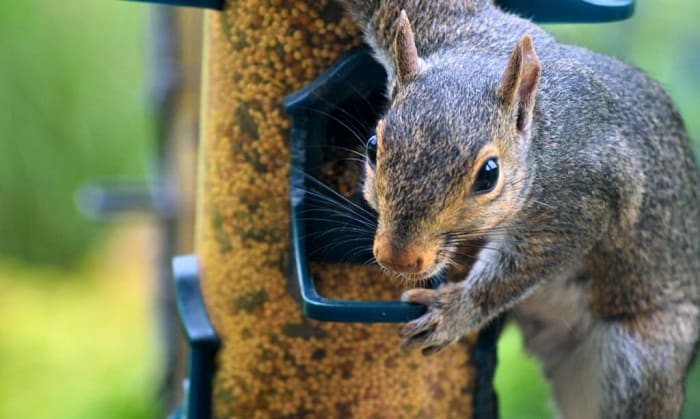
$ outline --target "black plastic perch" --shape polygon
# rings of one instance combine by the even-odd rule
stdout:
[[[394,301],[390,302],[332,300],[320,296],[316,290],[308,265],[308,260],[362,263],[369,256],[365,254],[352,255],[347,248],[328,249],[319,233],[330,231],[334,226],[343,225],[350,231],[363,229],[362,225],[348,216],[333,219],[333,211],[323,206],[327,200],[310,199],[308,190],[321,181],[310,179],[318,174],[322,149],[330,147],[329,138],[343,137],[342,133],[335,132],[331,116],[335,113],[349,114],[353,104],[360,103],[363,109],[381,108],[386,82],[386,74],[383,68],[372,56],[369,48],[360,48],[349,53],[323,74],[304,88],[286,97],[284,103],[286,111],[291,116],[290,225],[290,268],[289,281],[297,295],[300,307],[306,316],[317,320],[362,323],[376,323],[405,322],[415,319],[425,312],[425,306]],[[498,417],[497,396],[493,389],[493,380],[497,361],[495,349],[503,320],[498,320],[481,333],[478,341],[471,354],[476,366],[476,386],[472,405],[475,419],[492,419]],[[373,127],[379,115],[373,112],[368,115],[355,115],[366,123],[366,127]],[[360,194],[354,194],[350,204],[367,211]],[[322,188],[314,193],[328,193],[329,200],[334,199],[328,188]],[[432,285],[437,286],[444,278],[433,278]],[[371,249],[371,238],[367,238],[364,248]],[[347,127],[341,126],[340,131],[346,131]],[[306,218],[311,213],[319,216]]]
[[[583,23],[606,22],[628,19],[634,13],[634,0],[495,0],[500,7],[540,23]],[[219,10],[223,8],[224,0],[129,0],[143,2],[156,3],[173,6],[181,6]]]
[[[222,9],[224,4],[224,0],[126,0],[128,1],[143,2],[160,4],[170,6],[181,6],[198,8],[220,10]]]
[[[363,224],[349,216],[334,216],[332,209],[324,207],[323,200],[309,199],[307,191],[314,186],[309,177],[317,174],[320,161],[320,150],[329,146],[328,137],[347,136],[347,130],[341,126],[342,133],[333,132],[332,118],[327,117],[340,110],[349,115],[351,111],[343,109],[356,103],[375,104],[378,108],[383,100],[386,78],[385,70],[372,57],[368,48],[361,48],[350,53],[305,88],[286,97],[284,103],[286,111],[291,117],[290,222],[290,280],[294,289],[298,290],[301,308],[305,315],[318,320],[363,323],[390,322],[405,322],[417,318],[425,312],[424,306],[396,301],[360,301],[332,300],[320,296],[316,290],[307,262],[308,258],[324,261],[361,263],[372,256],[368,253],[353,254],[347,247],[334,247],[331,252],[320,234],[338,226],[347,231],[357,231],[363,229]],[[356,194],[350,198],[353,205],[370,215],[372,211],[364,205],[361,196]],[[379,115],[370,113],[361,119],[368,119],[366,127],[374,126]],[[322,188],[315,193],[328,194],[329,201],[333,199],[328,190]],[[304,215],[316,214],[311,221],[304,221]],[[371,249],[371,238],[367,238],[364,248]],[[435,278],[431,283],[436,286],[443,279]],[[363,239],[359,236],[354,244]]]
[[[177,306],[183,330],[189,344],[189,354],[188,379],[183,383],[184,389],[184,402],[182,407],[172,415],[170,419],[203,419],[211,417],[212,378],[214,373],[215,354],[219,345],[219,341],[207,315],[199,284],[199,272],[197,260],[194,255],[186,255],[173,258],[173,276],[175,283]]]
[[[634,13],[634,0],[497,0],[496,3],[502,8],[540,23],[599,23],[623,20],[628,18]]]

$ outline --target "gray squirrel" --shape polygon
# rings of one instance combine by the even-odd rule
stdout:
[[[427,355],[484,326],[503,312],[510,311],[522,330],[528,350],[540,360],[545,376],[550,380],[559,415],[566,418],[677,418],[682,407],[684,379],[698,338],[698,298],[700,270],[700,181],[684,124],[669,97],[644,73],[615,59],[560,43],[533,23],[500,10],[489,0],[344,0],[388,74],[388,107],[368,144],[364,196],[379,215],[373,250],[379,265],[410,281],[420,281],[456,264],[464,249],[479,248],[464,278],[433,290],[420,288],[405,291],[402,300],[427,305],[427,313],[400,328],[405,347],[419,347]]]

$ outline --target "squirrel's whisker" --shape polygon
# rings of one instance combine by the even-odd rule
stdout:
[[[332,218],[323,217],[311,221],[325,221],[337,223],[341,223],[342,222],[336,218],[340,218],[352,221],[352,222],[361,224],[372,229],[376,228],[376,223],[366,218],[359,214],[349,211],[345,211],[345,212],[331,208],[319,208],[315,209],[310,209],[299,212],[303,215],[315,216],[313,215],[321,216],[325,214]]]
[[[348,130],[356,139],[362,143],[364,143],[362,137],[359,132],[345,122],[341,120],[337,117],[329,113],[315,108],[309,107],[302,107],[312,112],[318,113],[328,118],[337,122]]]
[[[312,91],[312,96],[317,99],[326,104],[332,109],[337,111],[341,111],[342,113],[350,118],[360,126],[358,127],[363,127],[366,125],[361,120],[351,113],[331,102],[322,95]]]
[[[357,155],[361,160],[364,163],[366,159],[366,154],[357,150],[348,147],[337,145],[318,145],[314,146],[309,146],[309,148],[323,150],[327,149],[333,151],[343,151],[352,154]],[[326,163],[330,163],[338,161],[346,160],[346,158],[337,158],[339,159],[325,161]]]
[[[328,186],[324,183],[309,174],[302,171],[302,173],[305,177],[319,186],[353,207],[361,211],[370,217],[376,216],[368,210],[357,204],[349,199]]]
[[[302,216],[298,218],[303,221],[313,221],[330,223],[332,224],[357,228],[362,228],[369,233],[374,231],[377,225],[369,221],[361,218],[355,214],[349,213],[336,213],[329,210],[324,211],[313,211],[303,212]]]
[[[375,115],[379,114],[378,110],[374,106],[365,96],[362,92],[358,90],[356,86],[347,79],[341,77],[340,81],[345,85],[351,89],[357,95],[355,96],[359,98],[368,105],[369,108],[372,112]]]
[[[371,229],[376,228],[376,221],[366,216],[366,215],[344,205],[336,201],[326,199],[320,196],[316,196],[321,201],[330,204],[338,208],[327,207],[321,208],[309,208],[301,211],[301,214],[306,215],[321,215],[326,214],[331,217],[348,219],[361,224]],[[326,221],[331,221],[338,222],[338,220],[330,218]]]
[[[366,238],[351,238],[343,240],[334,240],[325,245],[315,249],[309,254],[313,255],[327,251],[330,251],[339,247],[343,246],[360,241],[362,242],[366,242]],[[358,246],[356,249],[360,248],[365,249],[371,249],[371,246]],[[349,254],[345,256],[350,256]]]
[[[359,229],[344,227],[336,227],[327,229],[320,231],[307,233],[302,237],[307,238],[314,238],[318,239],[330,234],[345,233],[351,232],[352,233],[357,233],[354,236],[362,239],[371,241],[373,235],[367,234],[366,231]]]

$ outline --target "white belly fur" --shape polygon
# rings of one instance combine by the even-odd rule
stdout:
[[[560,417],[568,419],[591,419],[600,417],[601,395],[601,338],[607,326],[595,319],[588,308],[585,285],[570,279],[556,279],[544,285],[515,308],[514,315],[522,330],[527,350],[540,361],[545,375],[549,380]]]

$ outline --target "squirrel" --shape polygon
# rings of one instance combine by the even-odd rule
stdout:
[[[500,10],[491,0],[341,0],[360,26],[378,61],[386,68],[388,105],[368,142],[363,195],[379,216],[372,250],[378,264],[409,281],[422,281],[456,264],[461,253],[477,245],[474,260],[461,282],[447,282],[435,289],[416,288],[405,291],[401,300],[427,305],[426,314],[400,327],[403,346],[421,348],[424,354],[434,353],[468,333],[476,332],[502,313],[510,312],[522,330],[526,348],[540,361],[545,376],[549,379],[559,415],[566,418],[671,418],[681,414],[685,378],[697,342],[700,264],[700,179],[683,121],[668,95],[645,73],[618,60],[574,46],[564,45],[530,21]]]

